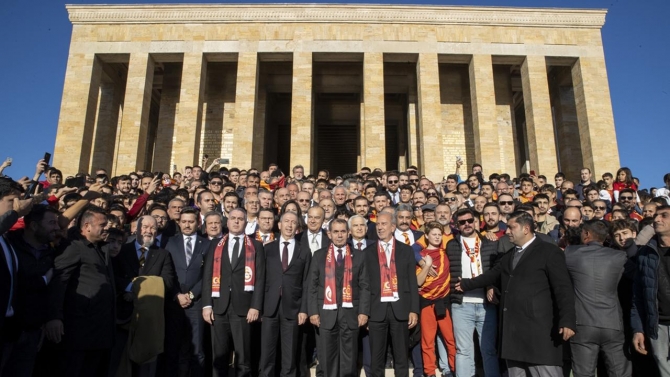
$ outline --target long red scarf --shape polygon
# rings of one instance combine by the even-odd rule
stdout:
[[[333,310],[337,309],[336,284],[336,258],[334,245],[331,243],[328,249],[325,268],[324,301],[323,310]],[[342,307],[353,307],[353,294],[351,285],[352,279],[352,266],[353,264],[351,251],[348,244],[346,245],[344,259],[344,270],[342,294]]]
[[[256,253],[255,248],[250,239],[246,234],[243,238],[245,255],[244,291],[254,291],[255,279],[255,257]],[[220,297],[221,277],[221,263],[224,246],[228,238],[228,234],[226,234],[217,245],[214,252],[214,258],[212,284],[212,297]]]
[[[380,266],[381,302],[394,302],[399,300],[395,258],[395,240],[393,237],[390,242],[391,246],[391,257],[390,263],[388,266],[385,250],[380,241],[378,243],[378,247]]]

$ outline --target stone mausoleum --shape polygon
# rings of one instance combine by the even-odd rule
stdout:
[[[229,158],[228,166],[261,168],[274,161],[284,170],[301,163],[308,174],[324,167],[336,175],[355,171],[363,166],[398,170],[414,164],[433,181],[452,172],[457,155],[467,164],[482,163],[487,174],[495,172],[553,174],[560,170],[577,179],[581,166],[589,167],[597,174],[618,169],[619,161],[601,33],[606,10],[394,5],[349,5],[290,4],[220,5],[67,5],[73,27],[53,163],[67,175],[102,168],[115,175],[141,169],[167,172],[200,162],[203,156]]]

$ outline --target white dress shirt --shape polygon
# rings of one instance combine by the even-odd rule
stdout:
[[[292,260],[295,248],[295,239],[293,238],[289,240],[287,240],[280,236],[279,241],[279,253],[280,259],[283,263],[282,257],[283,259],[283,250],[285,245],[284,244],[285,242],[289,242],[288,246],[287,244],[288,250],[288,263],[289,265],[291,260]]]
[[[414,238],[414,235],[411,229],[408,229],[408,230],[404,232],[400,229],[396,229],[394,233],[394,237],[400,242],[405,243],[405,239],[403,233],[406,233],[408,237],[410,242],[409,245],[413,245],[416,241]]]
[[[393,245],[393,237],[389,242],[379,241],[383,249],[385,250],[386,260],[387,267],[390,267],[391,257]]]
[[[322,235],[322,231],[320,231],[316,233],[312,233],[312,232],[308,230],[308,240],[312,254],[316,251],[320,249],[322,247],[321,242]],[[313,240],[315,239],[316,241]]]
[[[363,250],[367,247],[367,243],[365,238],[358,240],[352,238],[352,242],[353,246],[354,249],[358,249],[358,245],[359,241],[361,244],[361,248],[359,249]]]
[[[251,235],[254,233],[255,233],[258,222],[257,223],[257,218],[254,219],[250,221],[248,220],[246,225],[245,232],[247,235]]]
[[[228,243],[228,253],[229,259],[232,263],[233,253],[233,249],[235,242],[235,237],[239,237],[238,242],[239,246],[238,253],[238,258],[242,256],[242,252],[244,249],[244,234],[238,235],[229,234]]]

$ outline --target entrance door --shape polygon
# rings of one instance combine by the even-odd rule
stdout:
[[[329,171],[331,177],[340,176],[349,173],[354,173],[357,171],[358,133],[358,124],[350,124],[346,125],[318,125],[317,160],[317,165],[318,169],[325,169]]]

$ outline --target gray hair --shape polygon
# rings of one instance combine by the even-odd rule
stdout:
[[[205,214],[203,219],[206,223],[208,217],[215,216],[216,216],[219,218],[220,222],[223,222],[223,217],[221,213],[214,211],[212,211]]]
[[[367,224],[367,219],[364,218],[366,217],[357,214],[352,216],[348,219],[348,224],[349,228],[352,228],[352,224],[353,220],[360,218],[364,220]]]

